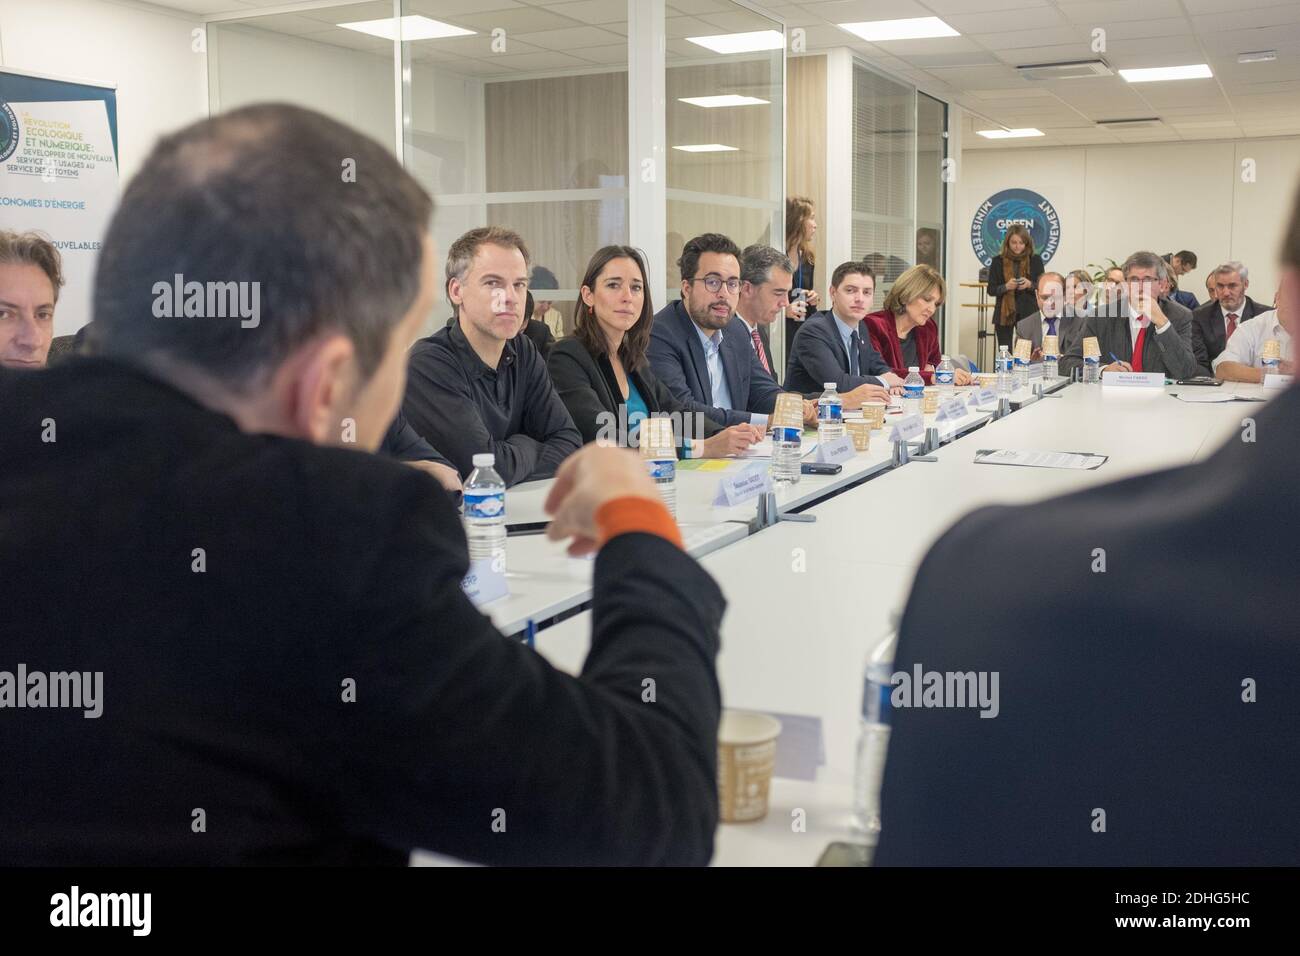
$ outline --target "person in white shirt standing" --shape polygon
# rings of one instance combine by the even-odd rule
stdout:
[[[1280,351],[1279,373],[1289,375],[1294,374],[1294,361],[1291,337],[1296,318],[1296,304],[1288,300],[1284,285],[1278,292],[1276,309],[1261,313],[1238,327],[1228,340],[1225,349],[1213,362],[1215,376],[1223,381],[1262,383],[1264,376],[1262,361],[1266,342],[1277,341]]]

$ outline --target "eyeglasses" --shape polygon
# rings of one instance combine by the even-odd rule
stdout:
[[[725,280],[717,276],[712,275],[702,278],[692,278],[689,282],[702,282],[710,293],[716,293],[720,291],[725,282],[728,291],[733,293],[738,292],[740,282],[740,278],[733,278]]]

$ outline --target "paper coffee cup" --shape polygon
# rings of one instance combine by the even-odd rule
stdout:
[[[1083,339],[1082,350],[1084,358],[1100,358],[1100,353],[1099,343],[1096,337],[1089,336]]]
[[[1025,363],[1029,363],[1032,353],[1032,342],[1027,339],[1020,339],[1015,343],[1014,358],[1019,361]]]
[[[882,402],[864,402],[862,406],[862,411],[863,421],[869,423],[872,429],[879,429],[883,427],[886,410],[886,404]]]
[[[1045,335],[1043,338],[1042,351],[1044,355],[1051,356],[1059,356],[1058,336],[1052,335]]]
[[[995,373],[979,373],[977,377],[981,387],[991,387],[995,386],[997,377]]]
[[[1275,339],[1269,339],[1263,343],[1262,350],[1262,358],[1266,360],[1280,359],[1281,355],[1281,351],[1280,342]]]
[[[795,428],[803,431],[803,397],[798,393],[782,393],[777,396],[774,410],[769,420],[769,428]]]
[[[845,426],[853,442],[855,450],[859,452],[868,450],[872,424],[864,420],[845,421]]]
[[[923,414],[937,414],[940,396],[937,390],[930,388],[926,388],[923,393],[923,404],[922,408]]]
[[[782,728],[780,721],[766,714],[748,711],[723,710],[718,733],[718,786],[721,821],[727,823],[757,821],[767,816],[770,786],[775,763],[777,740]]]
[[[643,457],[654,458],[676,449],[671,419],[664,417],[649,417],[642,420],[638,434],[640,451]]]

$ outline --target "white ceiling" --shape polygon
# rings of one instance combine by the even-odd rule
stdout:
[[[809,52],[846,46],[881,68],[980,115],[968,119],[965,147],[994,148],[1217,139],[1300,134],[1300,2],[1293,0],[831,0],[793,3],[782,0],[756,0],[756,4],[806,32]],[[406,0],[406,13],[422,13],[479,31],[477,36],[416,44],[416,58],[438,61],[459,72],[483,76],[583,69],[626,63],[626,0]],[[1093,58],[1092,34],[1097,27],[1106,30],[1104,59],[1114,69],[1208,62],[1214,78],[1133,85],[1116,76],[1033,83],[1016,74],[1016,65]],[[710,55],[684,40],[686,36],[757,30],[765,25],[762,17],[726,0],[668,0],[668,56],[673,63]],[[336,27],[340,21],[391,16],[391,0],[372,0],[339,7],[295,11],[257,20],[257,26],[381,53],[390,43]],[[938,16],[962,34],[957,37],[869,44],[836,27],[837,22]],[[285,0],[153,0],[156,4],[202,15],[285,7]],[[988,142],[972,132],[997,125],[1042,128],[1045,137]],[[1096,127],[1097,120],[1155,116],[1163,121],[1159,127],[1116,132]],[[1276,49],[1274,62],[1237,64],[1238,53]],[[491,29],[507,30],[507,53],[490,54]]]

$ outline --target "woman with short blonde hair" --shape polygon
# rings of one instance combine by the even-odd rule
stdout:
[[[933,384],[934,369],[942,359],[937,328],[931,318],[946,298],[946,282],[934,267],[920,263],[903,272],[894,283],[886,297],[883,310],[868,315],[864,320],[873,345],[896,375],[906,378],[911,367],[916,367],[927,384]],[[971,377],[967,369],[954,365],[954,384],[970,385]]]

